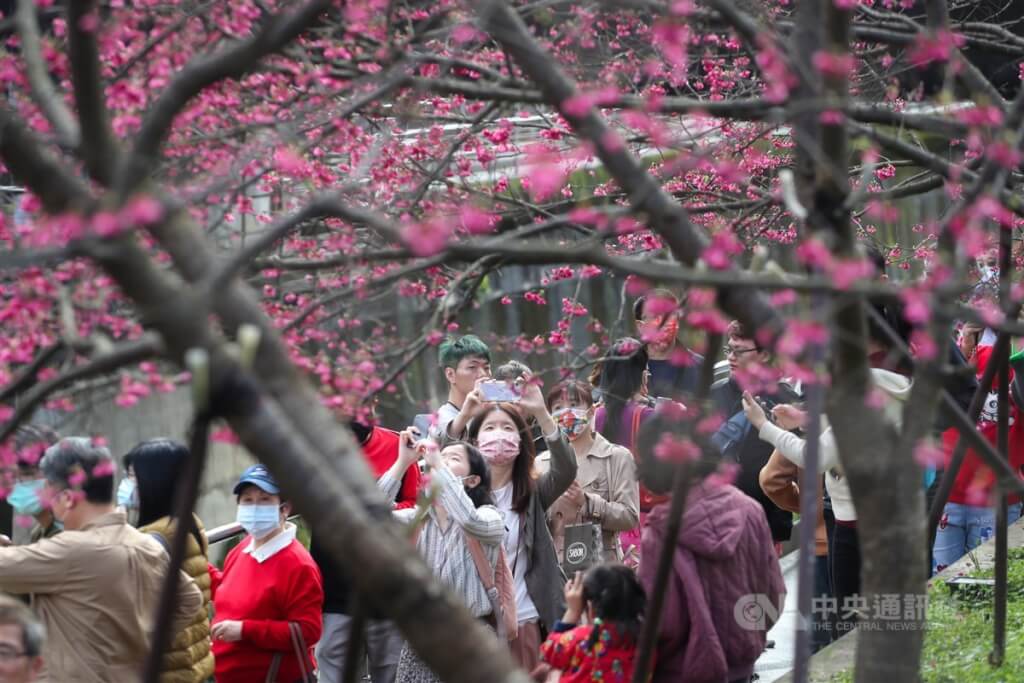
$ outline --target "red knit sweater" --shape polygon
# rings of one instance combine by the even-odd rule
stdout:
[[[214,623],[227,620],[243,621],[241,640],[236,642],[214,641],[215,677],[218,683],[259,683],[264,681],[275,652],[284,655],[276,678],[280,681],[297,681],[301,674],[291,639],[288,622],[299,623],[307,647],[311,650],[319,640],[322,631],[321,608],[323,593],[320,571],[305,548],[296,540],[261,564],[243,550],[251,540],[247,536],[240,544],[231,550],[226,559],[223,572],[214,579]],[[312,671],[314,661],[307,651],[306,671]]]

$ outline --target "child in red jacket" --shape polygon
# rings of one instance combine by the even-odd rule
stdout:
[[[565,587],[567,610],[541,648],[541,660],[553,669],[561,672],[560,683],[580,683],[594,681],[627,683],[632,679],[635,657],[646,600],[645,592],[632,570],[622,565],[606,564],[593,567],[584,575],[579,572]],[[577,625],[585,611],[588,618],[588,624]]]

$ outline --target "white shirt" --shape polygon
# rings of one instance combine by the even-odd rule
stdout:
[[[255,539],[251,539],[242,552],[249,554],[259,563],[261,564],[282,550],[289,546],[296,537],[297,528],[292,522],[286,522],[284,531],[275,536],[269,541],[258,548],[255,547]]]
[[[540,616],[529,594],[525,576],[528,566],[526,544],[520,541],[520,514],[512,509],[513,484],[511,482],[504,487],[492,491],[497,508],[504,516],[506,530],[504,544],[506,556],[513,572],[517,617],[520,624],[537,620]]]
[[[449,425],[458,415],[460,411],[453,403],[447,400],[437,411],[437,421],[431,436],[436,440],[446,435]],[[451,435],[457,438],[461,435]]]
[[[472,536],[481,542],[485,555],[493,568],[498,563],[499,545],[504,537],[504,523],[501,513],[492,506],[486,505],[476,508],[458,478],[444,467],[433,471],[431,483],[438,495],[440,503],[448,513],[448,527],[442,530],[432,505],[417,538],[418,549],[440,580],[462,599],[471,613],[478,617],[493,613],[493,608],[467,544],[467,536]],[[401,480],[394,480],[385,473],[378,481],[378,485],[392,501],[401,487]],[[421,510],[417,508],[393,510],[393,516],[407,523],[413,522]]]

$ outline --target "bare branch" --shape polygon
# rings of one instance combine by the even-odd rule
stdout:
[[[576,86],[534,40],[518,15],[500,0],[489,0],[480,4],[479,11],[485,28],[514,58],[526,74],[537,83],[549,103],[556,107],[577,133],[592,144],[611,175],[626,192],[634,209],[643,215],[647,223],[665,242],[679,261],[692,266],[701,256],[708,242],[706,237],[690,220],[686,211],[673,200],[634,155],[629,152],[596,111],[591,106],[583,116],[569,105],[578,94]],[[780,331],[780,317],[763,296],[726,286],[718,290],[719,306],[754,329],[765,330],[765,338],[774,339]]]
[[[106,105],[96,34],[98,27],[99,15],[96,0],[69,0],[67,4],[69,41],[68,48],[73,90],[80,123],[80,137],[82,158],[91,175],[100,182],[105,183],[110,181],[120,153],[111,127]]]
[[[54,158],[21,120],[6,107],[0,105],[0,155],[8,169],[23,183],[32,189],[33,193],[39,197],[48,212],[59,213],[76,208],[84,210],[92,201],[87,187],[80,178],[71,173]]]
[[[21,43],[21,54],[25,64],[25,70],[32,98],[53,128],[61,144],[69,148],[76,148],[80,142],[80,133],[76,122],[54,85],[41,54],[40,37],[35,0],[18,0],[16,12],[14,17]]]
[[[0,403],[6,403],[23,391],[32,383],[40,370],[47,365],[66,348],[62,341],[58,341],[41,351],[29,365],[20,370],[18,374],[0,393]]]
[[[69,259],[76,255],[76,250],[71,247],[55,247],[35,250],[18,250],[0,253],[0,271],[21,269],[29,267],[42,267],[56,265]]]
[[[0,442],[6,440],[22,422],[31,417],[37,407],[55,392],[67,387],[81,380],[110,373],[124,366],[139,362],[160,355],[163,351],[163,345],[158,335],[148,333],[139,339],[119,344],[111,350],[99,354],[87,362],[72,368],[64,373],[33,387],[18,404],[12,416],[0,430]]]

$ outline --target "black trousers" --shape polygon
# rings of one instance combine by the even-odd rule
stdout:
[[[836,523],[829,537],[829,562],[833,593],[837,601],[838,613],[836,637],[840,636],[852,629],[856,619],[854,615],[849,614],[849,609],[853,603],[853,598],[859,595],[860,587],[860,549],[856,528]]]

